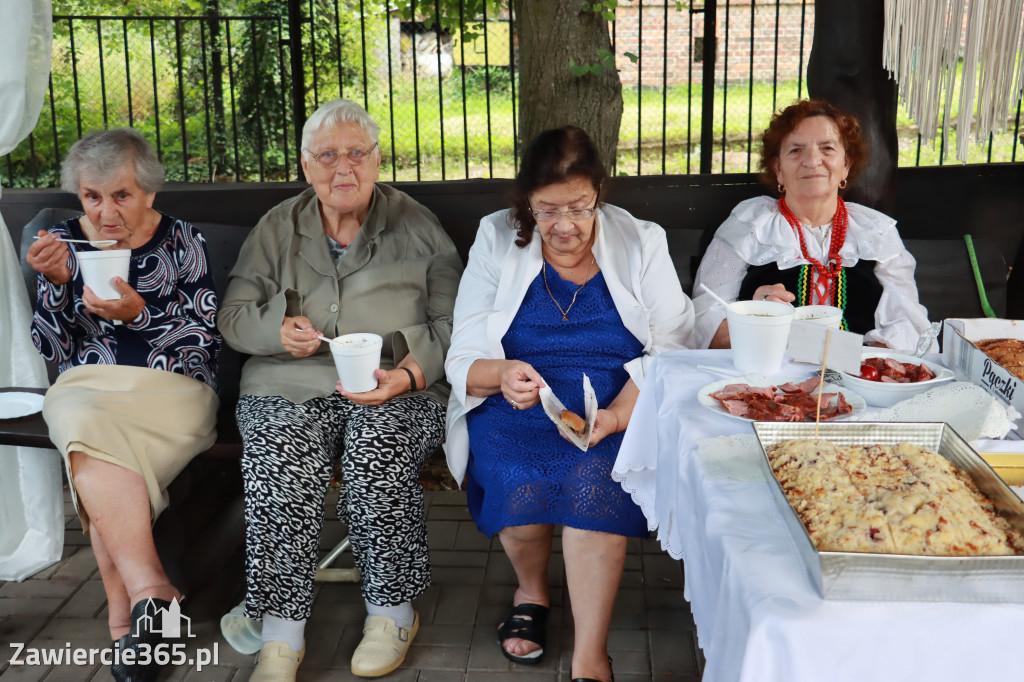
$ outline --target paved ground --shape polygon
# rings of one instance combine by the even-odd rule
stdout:
[[[541,666],[514,666],[500,655],[494,629],[505,613],[514,588],[514,574],[496,539],[492,542],[479,533],[466,512],[464,494],[456,492],[427,493],[429,531],[434,572],[433,586],[416,604],[422,626],[403,667],[383,679],[396,682],[470,682],[522,680],[529,682],[569,682],[573,627],[559,554],[552,561],[553,609],[549,623],[548,653]],[[0,582],[0,673],[5,682],[110,680],[109,670],[98,665],[10,665],[13,641],[38,649],[63,649],[68,641],[75,647],[99,649],[108,645],[104,595],[92,552],[68,503],[64,560],[21,583]],[[688,605],[682,595],[682,565],[662,552],[655,540],[632,541],[609,640],[617,682],[664,681],[697,682],[703,666]],[[318,584],[312,617],[307,630],[307,655],[298,675],[300,682],[359,679],[349,673],[349,658],[360,637],[364,609],[356,586],[349,584]],[[242,682],[248,679],[253,657],[236,653],[221,638],[216,620],[192,622],[194,638],[186,640],[189,657],[217,645],[218,664],[199,671],[188,665],[167,668],[160,680]],[[344,536],[344,527],[332,520],[326,526],[321,546],[326,552]],[[345,554],[335,565],[351,565],[351,557]]]

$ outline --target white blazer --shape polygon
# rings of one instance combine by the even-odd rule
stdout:
[[[453,333],[445,367],[452,390],[448,405],[446,454],[448,466],[455,480],[462,483],[468,466],[469,444],[466,415],[485,399],[468,395],[466,383],[470,366],[478,359],[505,359],[502,342],[529,288],[542,266],[542,241],[538,233],[524,249],[515,245],[516,233],[507,209],[482,218],[455,303]],[[643,354],[623,365],[636,385],[641,387],[651,358],[664,350],[692,347],[694,312],[691,300],[684,294],[669,253],[665,231],[654,223],[638,220],[620,208],[604,204],[597,212],[593,252],[624,326],[643,344]]]

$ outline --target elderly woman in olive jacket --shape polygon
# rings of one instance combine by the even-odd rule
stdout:
[[[247,531],[247,617],[263,619],[263,646],[252,680],[293,680],[304,650],[304,625],[309,616],[325,494],[336,463],[340,461],[343,483],[337,514],[347,524],[368,614],[363,639],[352,657],[352,673],[372,678],[399,667],[417,630],[419,621],[410,603],[430,585],[430,565],[418,472],[426,457],[443,441],[448,384],[444,380],[444,359],[450,341],[453,307],[462,265],[454,245],[433,214],[404,193],[376,182],[380,164],[376,125],[356,103],[336,99],[322,106],[305,124],[302,165],[312,188],[268,211],[247,239],[230,279],[220,317],[221,330],[230,345],[252,356],[243,367],[236,417],[243,440]],[[355,394],[339,383],[330,351],[317,337],[370,332],[384,337],[377,389]]]

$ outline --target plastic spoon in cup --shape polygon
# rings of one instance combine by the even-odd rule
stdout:
[[[718,302],[727,308],[730,304],[724,299],[718,295],[705,284],[703,282],[699,285]],[[794,307],[791,302],[779,301],[780,302],[791,307]]]
[[[703,289],[717,301],[725,307],[729,307],[729,303],[710,288],[702,282],[700,285],[702,289]]]
[[[328,338],[317,332],[317,338],[324,342],[331,344],[333,344],[334,340]],[[296,327],[297,330],[304,332],[315,331],[311,329],[304,329],[300,327]]]
[[[110,246],[116,244],[116,240],[111,239],[95,240],[85,240],[73,239],[57,238],[57,241],[68,243],[87,243],[96,248],[100,248]],[[38,235],[33,239],[40,239]]]

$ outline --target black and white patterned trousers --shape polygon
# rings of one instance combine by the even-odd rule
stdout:
[[[392,399],[379,406],[359,406],[337,394],[297,404],[279,396],[241,396],[235,413],[243,442],[243,469],[247,538],[246,567],[247,579],[246,616],[258,619],[265,614],[291,620],[309,618],[326,491],[339,456],[343,480],[337,510],[339,518],[348,526],[356,566],[362,575],[362,596],[373,604],[388,606],[411,601],[430,586],[431,574],[419,472],[426,458],[444,439],[445,409],[439,402],[422,394]]]

